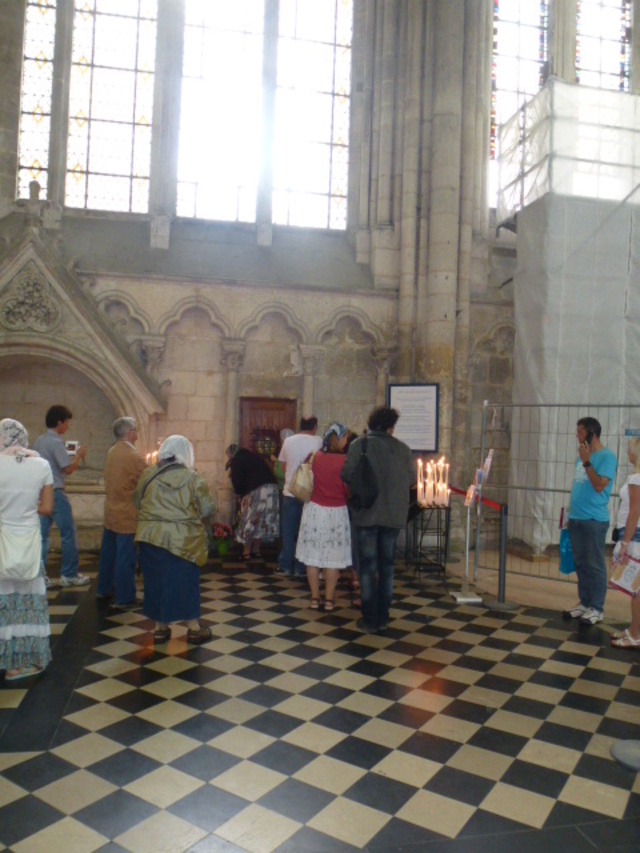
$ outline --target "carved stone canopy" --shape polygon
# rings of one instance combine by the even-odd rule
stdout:
[[[30,329],[37,332],[53,332],[61,321],[61,311],[44,276],[33,261],[29,261],[17,274],[6,289],[0,301],[0,324],[9,330],[20,331]]]

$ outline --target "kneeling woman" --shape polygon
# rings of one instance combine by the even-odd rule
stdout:
[[[170,622],[183,621],[187,623],[187,642],[197,645],[211,639],[211,629],[200,625],[200,567],[206,563],[208,550],[204,521],[210,517],[213,510],[212,500],[205,482],[194,470],[194,454],[192,444],[184,436],[172,435],[165,440],[158,451],[158,463],[143,473],[133,497],[138,513],[136,536],[144,579],[144,614],[155,621],[154,643],[167,642],[171,636]]]
[[[304,506],[295,557],[307,566],[307,576],[311,593],[311,609],[319,609],[319,569],[325,569],[325,611],[334,610],[334,596],[340,569],[350,566],[352,561],[349,514],[346,503],[347,488],[339,476],[346,459],[344,453],[348,431],[344,425],[334,422],[325,433],[321,450],[314,455],[312,466],[314,479],[313,490],[310,501]]]

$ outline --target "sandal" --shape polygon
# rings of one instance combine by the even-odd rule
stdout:
[[[8,670],[5,675],[5,681],[14,681],[35,676],[43,672],[45,668],[36,666],[31,666],[24,669],[14,670]]]
[[[167,626],[166,628],[158,629],[154,631],[153,638],[154,643],[164,643],[168,642],[171,637],[171,628]]]
[[[187,634],[187,643],[194,645],[198,645],[206,642],[212,638],[212,633],[211,628],[207,626],[208,627],[201,627],[197,630],[188,629]]]
[[[318,610],[319,608],[319,599],[315,598],[312,598],[310,604],[310,609],[313,610]]]
[[[625,629],[621,631],[617,631],[612,633],[611,637],[615,639],[619,639],[627,637],[629,634],[629,628],[625,628]]]
[[[335,607],[335,602],[331,599],[325,599],[324,606],[324,610],[325,612],[329,612],[333,611]]]
[[[620,648],[640,648],[640,638],[634,638],[627,629],[620,637],[612,636],[610,642],[613,647]]]

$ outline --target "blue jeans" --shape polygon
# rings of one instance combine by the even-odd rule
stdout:
[[[301,561],[295,558],[295,552],[304,504],[296,498],[283,495],[281,515],[281,550],[278,558],[281,572],[288,575],[306,575],[306,567]]]
[[[380,526],[370,526],[368,527],[357,527],[361,608],[363,619],[367,627],[377,630],[386,628],[389,620],[389,610],[392,599],[395,552],[399,529]]]
[[[42,560],[46,570],[49,549],[50,531],[52,523],[56,524],[60,532],[62,557],[61,562],[61,576],[71,578],[77,576],[79,566],[76,530],[69,500],[63,489],[54,489],[54,508],[51,516],[40,516],[40,521],[42,540]]]
[[[592,607],[599,611],[603,611],[608,582],[608,578],[605,557],[606,534],[609,526],[608,522],[569,519],[569,532],[578,581],[578,591],[581,604],[586,607]]]
[[[119,534],[105,528],[103,533],[100,556],[97,589],[97,594],[106,596],[115,591],[115,604],[131,604],[136,601],[135,573],[137,562],[137,551],[134,540],[134,534]]]

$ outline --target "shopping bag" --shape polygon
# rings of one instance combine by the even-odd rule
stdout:
[[[567,528],[563,528],[560,533],[560,544],[559,548],[560,554],[560,572],[564,574],[570,574],[576,571],[572,550],[569,531]]]

